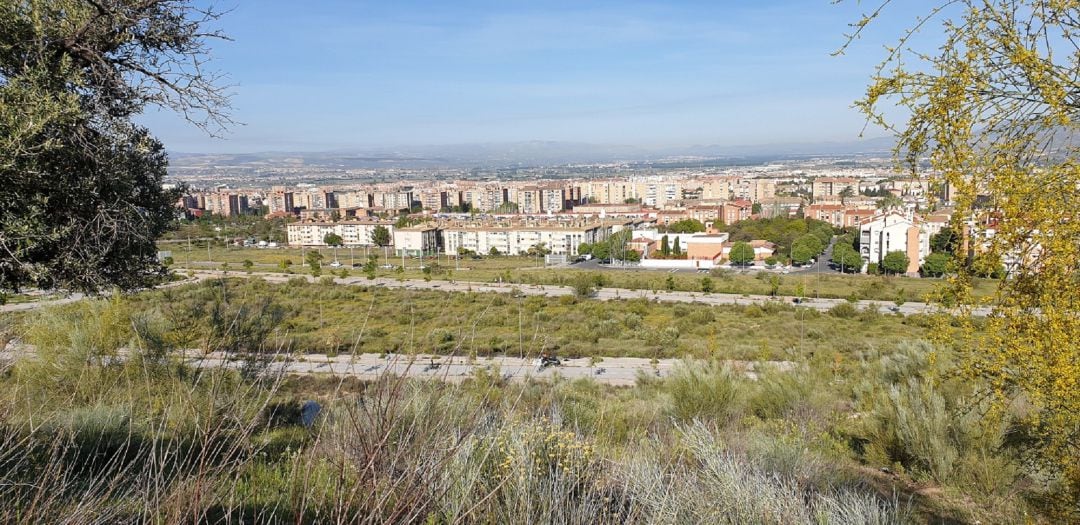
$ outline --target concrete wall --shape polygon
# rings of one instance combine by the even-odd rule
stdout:
[[[650,269],[710,269],[714,267],[713,261],[709,260],[684,260],[662,259],[645,259],[640,262],[639,267]]]

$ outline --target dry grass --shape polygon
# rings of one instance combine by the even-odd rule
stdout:
[[[461,385],[385,376],[369,384],[341,378],[294,379],[275,376],[265,356],[284,358],[281,334],[267,327],[289,326],[290,310],[311,302],[315,292],[358,329],[362,343],[387,315],[411,324],[414,341],[440,330],[442,313],[471,304],[455,325],[483,326],[504,308],[550,317],[527,327],[529,334],[584,322],[614,339],[626,326],[675,326],[703,309],[630,302],[613,304],[510,301],[501,296],[426,294],[391,296],[333,287],[217,284],[169,294],[160,291],[138,299],[82,303],[35,314],[16,330],[38,350],[2,372],[0,394],[0,521],[16,523],[68,522],[245,523],[833,523],[1006,522],[1039,518],[1024,495],[1034,492],[1037,478],[1015,462],[1009,444],[954,412],[974,389],[947,380],[942,355],[933,361],[926,345],[881,343],[799,355],[794,371],[764,370],[756,382],[710,361],[689,361],[669,379],[642,378],[636,388],[608,388],[589,381],[507,384],[497,373],[481,372]],[[231,351],[251,362],[238,370],[195,370],[176,364],[169,350],[192,340],[205,350]],[[710,309],[714,318],[691,321],[703,325],[781,322],[786,311],[753,313]],[[323,404],[321,415],[310,428],[299,423],[299,403],[310,398]],[[819,321],[866,328],[891,318],[844,319],[821,314]],[[540,336],[526,340],[523,351],[535,356],[546,344]],[[868,476],[867,468],[891,467],[897,477]],[[448,351],[468,350],[467,342],[454,336]],[[170,308],[203,314],[172,317]],[[261,303],[254,291],[273,292]]]

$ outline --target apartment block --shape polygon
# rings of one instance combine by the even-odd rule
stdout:
[[[582,243],[593,243],[606,239],[610,228],[600,223],[582,226],[540,225],[486,226],[462,225],[448,225],[442,228],[444,252],[448,254],[456,254],[461,250],[468,250],[481,254],[490,253],[493,248],[503,255],[523,255],[532,247],[541,243],[554,255],[578,255],[577,248]]]
[[[397,229],[393,233],[393,243],[396,254],[412,257],[421,256],[429,256],[438,254],[442,245],[442,237],[439,228],[433,224],[422,224],[415,226]]]
[[[267,197],[267,203],[269,214],[293,214],[295,207],[292,191],[271,191]]]
[[[325,222],[309,222],[291,223],[287,225],[287,237],[289,245],[300,246],[326,246],[324,240],[327,234],[333,233],[339,235],[346,246],[375,246],[373,239],[375,230],[380,226],[387,229],[391,240],[395,239],[393,222],[372,220],[355,220],[353,221]]]
[[[894,251],[903,251],[909,259],[908,273],[917,273],[925,257],[930,253],[929,235],[913,218],[897,213],[889,213],[876,216],[860,225],[859,248],[864,262],[880,264],[888,253]]]
[[[858,195],[859,183],[858,179],[846,177],[818,177],[812,183],[812,195],[815,202],[821,200],[840,200],[840,195],[846,188],[850,188],[855,195]]]
[[[203,209],[214,214],[229,217],[237,216],[247,212],[249,209],[247,196],[234,193],[215,192],[205,195],[204,205]]]
[[[725,224],[732,224],[739,221],[749,219],[752,214],[752,203],[747,200],[736,200],[724,204],[721,211],[722,215],[722,219]]]

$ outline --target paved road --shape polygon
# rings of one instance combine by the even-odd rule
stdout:
[[[616,386],[633,386],[639,376],[667,377],[684,361],[676,359],[663,359],[656,362],[642,358],[604,358],[594,362],[587,358],[562,360],[559,366],[540,367],[535,358],[495,357],[471,359],[459,356],[380,354],[339,355],[332,357],[322,354],[281,355],[269,363],[271,372],[281,372],[292,375],[306,375],[330,377],[354,377],[373,381],[385,375],[428,378],[452,382],[459,382],[475,375],[478,370],[486,370],[510,381],[551,380],[559,377],[570,379],[590,378],[601,383]],[[244,361],[223,353],[216,352],[207,354],[197,350],[181,351],[182,359],[191,366],[207,368],[219,367],[238,368],[244,366]],[[24,345],[10,345],[7,350],[0,349],[0,361],[9,361],[16,358],[33,358],[33,349]],[[762,363],[739,361],[724,361],[734,370],[740,371],[751,379],[756,379]],[[784,372],[797,366],[791,361],[777,361],[764,364]]]
[[[554,297],[574,294],[572,287],[563,286],[460,282],[448,281],[401,280],[386,278],[369,279],[355,276],[343,279],[335,278],[335,282],[348,285],[379,286],[389,288],[459,292],[477,292],[518,293],[529,296],[545,296]],[[793,304],[793,297],[778,297],[714,293],[635,290],[615,288],[602,288],[594,295],[597,300],[611,300],[641,298],[663,302],[695,303],[717,305],[740,305],[778,303]],[[938,307],[919,302],[908,302],[898,307],[890,301],[862,300],[852,304],[858,309],[877,308],[884,312],[892,311],[905,315],[937,311]],[[296,277],[314,281],[313,277],[309,276],[262,272],[228,272],[233,277],[258,277],[271,282],[283,282]],[[842,299],[804,298],[798,306],[825,311],[848,301]],[[56,300],[0,306],[0,312],[26,310],[78,300],[76,297]],[[199,270],[194,272],[195,280],[201,280],[221,277],[222,271]],[[974,310],[974,315],[988,315],[988,307]],[[191,281],[170,283],[164,286],[177,286]]]
[[[833,273],[840,274],[839,269],[834,269],[831,265],[831,260],[833,249],[834,249],[837,237],[834,236],[822,254],[817,257],[814,264],[797,268],[792,268],[791,273],[796,274],[804,273],[827,274]]]
[[[633,386],[640,375],[660,377],[668,377],[683,361],[675,359],[662,359],[653,364],[651,360],[642,358],[607,358],[594,362],[587,358],[562,360],[559,366],[540,367],[537,359],[510,357],[470,358],[455,356],[362,354],[355,356],[342,356],[330,357],[319,354],[306,354],[294,359],[276,361],[271,366],[274,370],[296,375],[322,375],[334,377],[353,377],[372,380],[387,374],[399,376],[430,378],[453,382],[459,382],[474,376],[477,371],[484,369],[497,374],[506,380],[523,381],[531,379],[550,380],[559,377],[570,379],[590,378],[604,384],[619,386]],[[221,355],[212,354],[205,357],[192,355],[187,361],[197,366],[214,367],[241,367],[243,362]],[[736,361],[726,361],[728,365],[756,380],[759,363]],[[781,370],[790,370],[796,365],[792,362],[780,361],[767,363]]]

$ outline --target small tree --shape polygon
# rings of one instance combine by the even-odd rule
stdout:
[[[666,257],[670,255],[671,251],[669,237],[665,235],[661,237],[661,242],[660,251],[662,256]]]
[[[282,258],[279,263],[279,269],[285,272],[288,272],[293,263],[290,259],[286,258]]]
[[[942,277],[947,271],[952,258],[948,253],[942,252],[935,252],[927,256],[920,270],[921,275],[925,277]]]
[[[676,288],[676,283],[673,276],[669,274],[665,281],[665,289],[669,291],[674,291]]]
[[[818,255],[823,251],[824,247],[819,237],[813,234],[806,234],[798,238],[793,242],[791,250],[791,257],[793,262],[800,265],[805,264]]]
[[[770,278],[770,290],[769,295],[774,297],[779,294],[780,287],[782,283],[782,279],[777,275],[772,275]]]
[[[488,255],[492,257],[497,257],[501,255],[501,252],[494,246],[490,248]]]
[[[955,254],[956,250],[960,243],[960,236],[950,227],[944,227],[938,233],[931,236],[930,241],[931,252],[936,253]]]
[[[672,251],[673,255],[680,256],[682,253],[680,238],[676,237],[674,240]]]
[[[902,274],[906,272],[910,261],[906,254],[902,251],[897,250],[888,252],[882,260],[880,266],[887,275],[894,274]]]
[[[744,266],[753,262],[755,258],[754,249],[749,243],[743,242],[736,242],[731,248],[729,255],[729,259],[733,265]]]
[[[370,254],[367,261],[362,265],[362,271],[369,280],[373,280],[376,278],[377,268],[377,256],[374,254]]]
[[[382,225],[377,225],[372,229],[371,236],[371,243],[380,247],[388,247],[391,243],[392,239],[388,228]]]
[[[578,249],[578,255],[586,255],[591,254],[592,247],[593,246],[589,243],[582,242],[584,243],[579,244]]]
[[[545,243],[541,242],[534,245],[529,248],[526,253],[532,257],[545,256],[551,253],[550,249],[546,247]]]
[[[245,259],[242,264],[246,272],[250,274],[254,265],[253,261],[249,259]]]
[[[594,280],[590,275],[583,273],[579,273],[571,280],[571,284],[575,297],[584,298],[592,297],[595,293]]]
[[[686,218],[672,223],[667,227],[667,231],[673,233],[689,233],[704,232],[706,229],[704,224],[699,220],[691,218]]]
[[[592,250],[592,255],[596,258],[602,260],[606,260],[610,258],[611,252],[609,244],[605,242],[606,243],[598,243],[593,245]]]
[[[863,262],[861,257],[852,246],[846,243],[837,242],[832,253],[832,263],[840,267],[843,272],[855,272],[861,269]]]
[[[702,292],[707,294],[713,292],[714,288],[713,282],[711,278],[706,276],[702,278],[700,284]]]
[[[848,200],[856,195],[854,188],[849,185],[843,188],[838,194],[841,200],[841,204],[846,204]]]
[[[323,255],[319,252],[315,250],[312,250],[305,255],[305,260],[309,267],[312,276],[317,277],[321,274],[321,262],[323,259]]]
[[[337,234],[333,233],[328,233],[324,236],[323,240],[326,245],[333,247],[338,247],[344,245],[343,240],[341,236]]]

